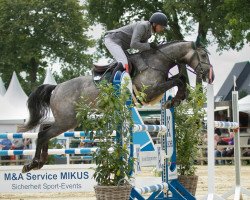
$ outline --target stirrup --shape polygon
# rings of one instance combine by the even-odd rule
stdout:
[[[112,83],[116,73],[117,72],[119,71],[122,72],[125,70],[122,63],[120,62],[118,62],[112,73],[110,78],[110,82]]]

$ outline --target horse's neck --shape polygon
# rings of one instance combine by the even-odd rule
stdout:
[[[129,56],[129,59],[134,66],[140,71],[146,68],[147,68],[147,66],[159,68],[159,70],[167,72],[170,68],[174,67],[177,63],[183,63],[188,64],[186,59],[185,58],[186,55],[190,52],[191,46],[191,42],[177,42],[173,43],[167,44],[161,46],[158,51],[153,50],[145,52],[133,54]]]
[[[178,42],[176,43],[170,44],[162,47],[160,50],[163,53],[170,59],[174,60],[178,62],[183,62],[186,55],[190,52],[191,46],[191,42]]]

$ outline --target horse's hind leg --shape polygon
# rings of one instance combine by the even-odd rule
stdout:
[[[39,164],[38,168],[40,169],[47,161],[48,155],[48,146],[49,140],[57,136],[70,129],[75,127],[76,125],[74,120],[68,120],[69,124],[63,124],[63,126],[60,122],[60,126],[58,123],[55,123],[50,127],[46,130],[46,136],[44,136],[44,139],[42,147],[42,151],[40,157]]]
[[[42,149],[41,156],[39,164],[39,169],[43,167],[43,166],[46,162],[48,157],[48,143],[47,143],[43,145]]]
[[[38,170],[36,169],[41,169],[46,162],[48,157],[48,143],[47,143],[43,145],[42,146],[41,153],[40,155],[40,159],[36,158],[34,158],[30,164],[26,165],[24,165],[22,172],[25,173],[31,170],[31,169]]]
[[[48,157],[48,144],[49,146],[48,142],[44,144],[43,144],[42,149],[39,165],[39,169],[43,167],[43,166],[46,162]],[[43,130],[49,129],[51,126],[51,124],[47,125],[47,124],[43,126],[40,128]]]
[[[37,144],[36,149],[35,155],[30,164],[24,165],[22,172],[24,173],[29,171],[33,169],[39,169],[46,163],[48,155],[48,143],[50,139],[55,137],[68,130],[69,129],[71,128],[67,127],[62,127],[56,125],[58,124],[53,124],[52,126],[45,130],[40,131],[38,134]]]
[[[40,161],[40,157],[43,144],[44,139],[44,135],[46,135],[46,131],[48,130],[43,130],[38,133],[38,136],[36,148],[35,155],[31,162],[32,163],[27,164],[23,166],[22,173],[24,173],[28,172],[33,169],[39,169]]]

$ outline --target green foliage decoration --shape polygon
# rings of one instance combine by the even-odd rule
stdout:
[[[176,136],[177,158],[178,174],[183,175],[194,175],[196,170],[195,163],[195,159],[197,158],[198,146],[200,142],[200,136],[203,126],[202,124],[204,117],[205,112],[203,108],[206,99],[205,95],[202,91],[202,85],[197,85],[194,89],[188,86],[189,94],[188,98],[184,101],[177,107],[176,106],[174,114],[175,120],[176,130]]]
[[[250,27],[249,16],[249,7],[250,5],[249,0],[237,0],[213,1],[201,0],[197,1],[183,0],[152,1],[144,0],[133,1],[131,0],[122,1],[112,0],[105,0],[101,1],[97,0],[86,0],[88,15],[93,23],[100,23],[108,30],[117,28],[142,19],[148,20],[153,13],[157,11],[162,11],[167,15],[169,28],[161,38],[168,41],[177,40],[183,40],[187,36],[195,33],[198,36],[202,36],[206,45],[213,43],[218,44],[218,50],[233,49],[239,50],[250,41],[250,35],[249,31]],[[198,26],[198,30],[194,28]]]
[[[89,133],[95,133],[95,139],[100,139],[97,144],[98,150],[92,155],[96,165],[94,177],[98,184],[104,186],[114,186],[118,185],[119,181],[125,179],[130,179],[131,175],[130,175],[133,165],[133,159],[129,159],[129,144],[131,139],[130,134],[131,128],[133,124],[131,111],[128,105],[126,107],[126,102],[130,95],[125,86],[122,86],[120,95],[112,84],[103,81],[99,86],[100,92],[95,102],[89,102],[86,96],[82,96],[76,104],[77,120],[79,125],[83,127],[83,130]],[[116,130],[120,137],[114,137],[114,130]]]
[[[92,57],[87,52],[88,48],[94,45],[93,41],[87,34],[89,26],[89,22],[85,15],[85,7],[80,5],[77,0],[25,0],[0,0],[0,75],[5,83],[9,82],[13,71],[16,71],[18,77],[24,89],[28,93],[43,81],[44,68],[49,66],[53,63],[60,61],[62,65],[63,73],[57,77],[62,82],[65,75],[68,79],[84,74],[86,70],[90,68],[92,61]]]

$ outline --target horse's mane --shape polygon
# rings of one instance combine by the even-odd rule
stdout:
[[[192,41],[179,40],[175,40],[177,41],[164,42],[158,45],[159,50],[160,49],[173,44],[175,43],[186,42],[190,42]],[[203,44],[200,44],[199,48],[201,48],[207,52],[209,55],[210,53],[209,52]],[[195,49],[196,48],[197,48],[195,43],[194,45],[193,43]]]
[[[160,49],[173,44],[183,42],[188,42],[190,41],[180,40],[175,40],[173,41],[168,41],[170,42],[165,41],[161,42],[158,46],[159,50]]]
[[[190,41],[180,40],[176,40],[172,41],[168,41],[170,42],[164,41],[159,44],[158,43],[158,48],[161,49],[167,47],[165,46],[169,46],[176,43],[184,42],[188,42]],[[141,54],[147,55],[155,53],[155,50],[153,49],[149,49],[149,50],[141,52],[140,52],[129,54],[130,56],[137,55],[143,55]]]

